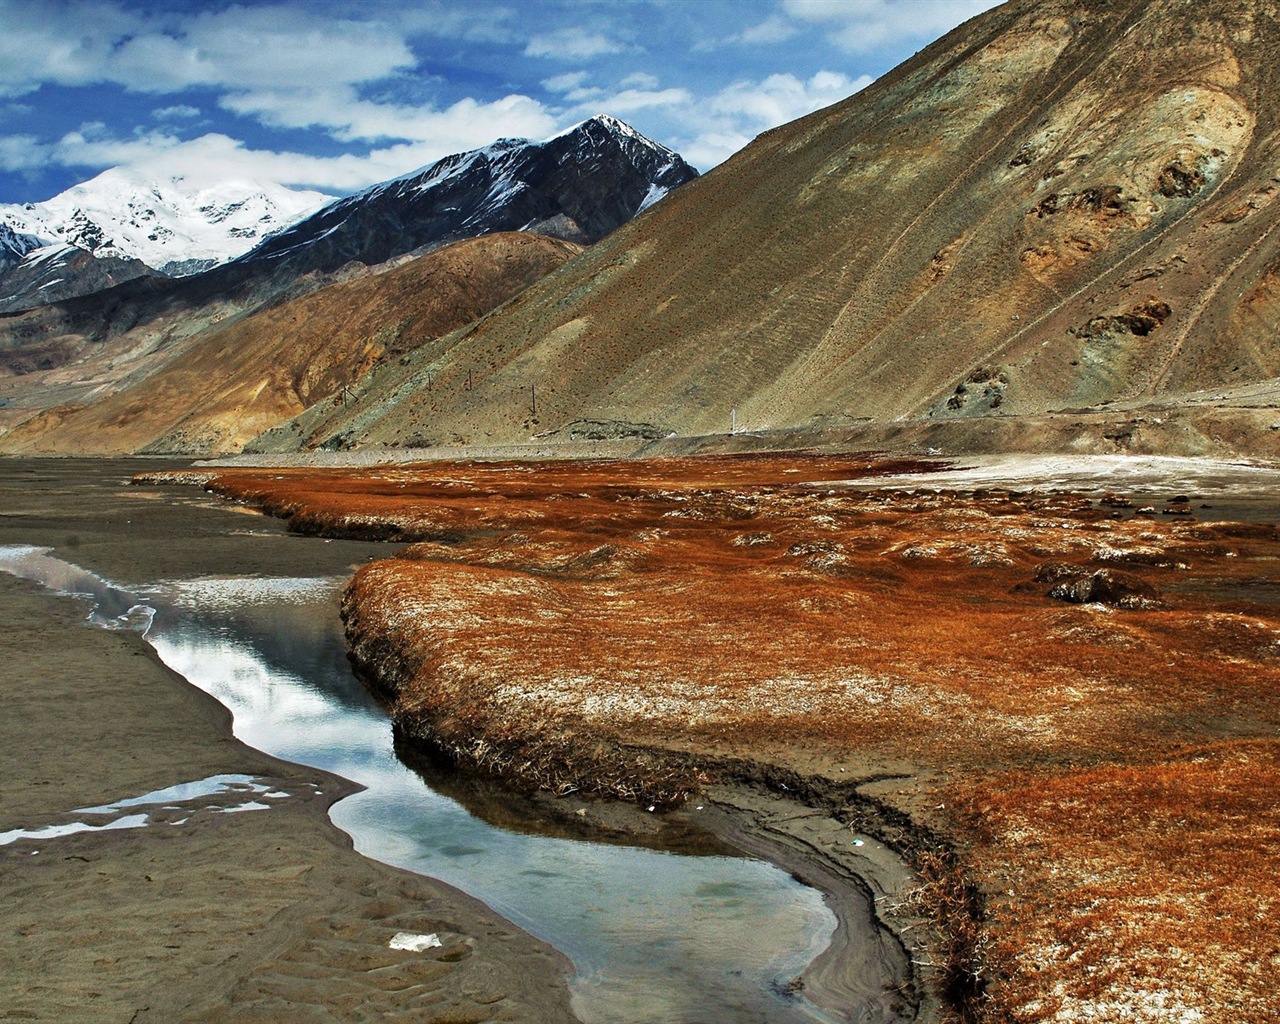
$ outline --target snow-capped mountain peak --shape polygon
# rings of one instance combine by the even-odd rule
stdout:
[[[134,258],[168,274],[192,273],[237,257],[252,248],[266,236],[309,215],[331,201],[331,197],[318,192],[291,189],[273,182],[234,180],[199,183],[176,174],[155,181],[127,168],[113,168],[42,203],[0,205],[0,230],[7,227],[9,235],[36,237],[43,244],[60,242],[77,246],[99,257]]]
[[[542,141],[503,138],[479,149],[455,154],[342,199],[277,234],[242,258],[242,263],[302,257],[328,270],[353,260],[372,264],[400,254],[497,231],[528,230],[590,245],[698,174],[676,154],[608,115],[599,115]]]

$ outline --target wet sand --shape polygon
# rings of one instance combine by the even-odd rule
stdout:
[[[61,814],[224,772],[252,775],[289,797],[258,813],[205,814],[183,825],[83,834],[0,847],[0,885],[7,896],[0,912],[0,1020],[146,1022],[420,1020],[424,1019],[571,1021],[566,959],[464,894],[433,880],[368,861],[328,819],[326,808],[349,791],[349,784],[325,773],[271,759],[233,739],[226,709],[163,666],[139,634],[85,628],[85,605],[0,574],[0,696],[0,832],[55,823]],[[124,585],[218,573],[336,575],[387,551],[386,546],[291,537],[273,520],[229,513],[194,491],[157,496],[126,485],[131,474],[158,462],[0,461],[0,543],[51,546],[59,555]],[[445,946],[421,953],[390,950],[387,942],[398,931],[440,934]]]

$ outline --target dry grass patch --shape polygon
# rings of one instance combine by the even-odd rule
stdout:
[[[1219,744],[1148,764],[1116,765],[1051,773],[1024,771],[1005,773],[960,790],[977,840],[970,853],[973,871],[991,894],[992,967],[1003,979],[993,990],[994,1008],[1021,1022],[1259,1022],[1280,1020],[1280,937],[1275,926],[1280,906],[1275,874],[1280,858],[1280,744],[1273,740]]]
[[[399,731],[470,765],[557,790],[584,789],[666,804],[744,761],[835,779],[846,765],[872,776],[889,763],[925,782],[872,798],[953,839],[952,849],[913,849],[926,883],[919,898],[941,929],[936,947],[945,982],[975,1013],[1022,1021],[1269,1021],[1280,1019],[1280,970],[1270,918],[1276,858],[1275,745],[1280,729],[1280,611],[1273,586],[1280,542],[1275,526],[1198,522],[1191,516],[1131,519],[1082,497],[995,492],[966,495],[853,491],[838,482],[869,471],[866,457],[744,456],[617,463],[449,464],[356,471],[226,471],[206,486],[284,516],[307,532],[418,539],[397,556],[362,568],[348,590],[344,609],[354,656],[388,694]],[[982,982],[1001,978],[985,1002]],[[989,919],[975,880],[992,900]]]

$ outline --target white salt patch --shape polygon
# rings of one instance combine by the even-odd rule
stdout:
[[[388,944],[391,949],[415,952],[423,952],[429,949],[444,946],[436,933],[424,934],[405,932],[398,932],[391,939]]]
[[[942,472],[859,478],[841,482],[845,486],[852,483],[882,488],[961,489],[988,486],[1034,486],[1044,489],[1083,491],[1109,490],[1117,488],[1141,488],[1156,491],[1211,490],[1218,494],[1229,493],[1252,494],[1260,488],[1274,488],[1280,480],[1280,470],[1271,465],[1191,457],[1103,455],[1005,455],[956,457],[950,461],[964,464],[959,468]]]

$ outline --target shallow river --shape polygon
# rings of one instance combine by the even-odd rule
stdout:
[[[232,710],[236,737],[272,755],[330,771],[368,787],[332,807],[331,817],[368,857],[442,879],[468,892],[565,953],[574,962],[573,1009],[585,1022],[662,1022],[698,1024],[832,1020],[815,1006],[788,993],[786,986],[829,943],[836,921],[819,894],[768,863],[742,857],[689,855],[511,831],[488,824],[430,786],[395,757],[388,717],[349,670],[336,607],[341,580],[229,578],[160,583],[129,593],[37,548],[0,546],[0,569],[93,601],[92,622],[103,627],[142,629],[164,662]]]

